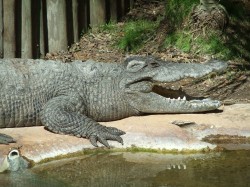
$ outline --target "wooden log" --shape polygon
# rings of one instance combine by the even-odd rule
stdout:
[[[76,0],[72,0],[72,4],[73,20],[73,28],[74,42],[78,42],[79,40],[79,32],[78,17],[78,1]]]
[[[117,22],[117,0],[110,0],[110,20],[113,22]]]
[[[92,28],[97,26],[105,24],[106,20],[106,5],[105,0],[91,0],[90,3],[90,25]]]
[[[31,18],[31,0],[24,0],[26,1],[22,1],[21,16],[21,58],[32,58],[32,35]]]
[[[2,6],[3,4],[3,53],[5,58],[14,58],[15,56],[16,49],[15,30],[15,0],[4,0]]]
[[[67,43],[68,41],[67,45],[70,46],[74,43],[74,29],[73,14],[73,0],[66,0],[66,19],[67,35]]]
[[[47,14],[48,34],[48,48],[49,52],[65,50],[67,50],[67,44],[68,44],[67,40],[67,36],[66,17],[66,4],[65,0],[47,0]]]
[[[42,24],[41,29],[41,34],[40,41],[41,45],[43,45],[43,49],[41,50],[41,54],[44,49],[44,53],[42,54],[47,55],[45,54],[49,52],[48,42],[49,44],[48,39],[48,31],[47,10],[47,0],[42,0],[41,11],[42,9],[41,26]],[[40,47],[42,48],[42,46]]]
[[[21,58],[22,42],[22,0],[18,0],[20,1],[15,1],[15,11],[14,16],[15,16],[14,20],[15,19],[14,23],[15,27],[15,57],[17,58]]]
[[[45,40],[44,25],[44,14],[43,16],[44,12],[43,14],[44,5],[42,0],[41,4],[40,19],[40,25],[39,29],[40,27],[39,43],[40,45],[39,58],[44,58],[45,56]]]
[[[124,15],[125,15],[129,12],[130,6],[130,0],[124,0]]]
[[[40,33],[41,35],[40,31],[41,23],[40,24],[41,18],[41,4],[42,4],[41,0],[32,0],[31,3],[31,12],[32,16],[31,18],[32,24],[31,22],[32,28],[31,27],[32,33],[32,58],[36,58],[34,59],[40,58]]]
[[[0,58],[3,58],[3,2],[4,1],[0,0]]]
[[[117,0],[117,17],[118,21],[120,21],[124,15],[125,13],[124,0]]]
[[[89,4],[89,0],[78,0],[78,25],[79,23],[78,28],[78,33],[79,37],[84,33],[86,32],[89,26],[90,22]]]
[[[134,6],[134,0],[130,0],[130,11]]]

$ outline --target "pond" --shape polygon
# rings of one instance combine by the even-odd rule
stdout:
[[[37,187],[43,186],[50,187],[57,186],[102,187],[135,187],[139,186],[146,187],[191,187],[195,186],[200,187],[237,187],[235,186],[245,187],[250,186],[250,151],[228,151],[228,152],[197,154],[164,154],[137,152],[133,153],[129,152],[101,153],[91,154],[51,162],[35,166],[35,167],[26,171],[22,174],[14,173],[4,173],[0,174],[0,186]]]

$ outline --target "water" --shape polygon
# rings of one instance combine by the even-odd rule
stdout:
[[[25,187],[34,186],[46,186],[51,187],[56,186],[107,187],[135,187],[139,186],[146,187],[214,187],[250,187],[250,151],[233,151],[219,153],[183,155],[179,154],[136,153],[125,152],[121,153],[102,153],[65,159],[60,161],[55,161],[35,167],[30,170],[26,171],[26,174],[18,174],[19,177],[11,177],[10,173],[0,174],[0,186],[23,186],[19,181],[26,181]]]

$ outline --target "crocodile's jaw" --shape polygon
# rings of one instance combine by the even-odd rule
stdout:
[[[167,98],[152,92],[148,93],[134,92],[133,94],[132,91],[129,95],[130,100],[130,104],[133,108],[142,113],[189,113],[202,112],[214,110],[220,107],[221,106],[221,102],[216,100],[207,99],[197,100],[193,100],[187,101],[184,96],[184,98],[179,98],[175,99]]]
[[[162,86],[162,83],[149,81],[142,81],[131,84],[126,90],[125,93],[127,94],[129,103],[132,107],[134,109],[140,113],[190,113],[210,111],[217,109],[221,106],[221,102],[216,100],[200,98],[193,97],[187,94],[180,89],[176,89],[168,87]]]

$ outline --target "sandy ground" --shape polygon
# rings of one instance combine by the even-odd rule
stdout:
[[[191,114],[176,114],[154,115],[132,117],[117,121],[101,123],[108,126],[113,126],[123,130],[127,133],[122,136],[124,141],[124,146],[116,142],[109,141],[110,145],[115,149],[136,147],[150,149],[176,151],[204,150],[217,148],[217,146],[232,150],[239,149],[250,149],[250,104],[237,104],[221,107],[218,111],[213,113]],[[27,127],[29,128],[1,129],[1,132],[13,136],[17,141],[17,143],[8,145],[0,145],[0,162],[1,162],[10,149],[12,147],[22,146],[21,151],[22,155],[35,162],[38,162],[44,159],[75,152],[85,149],[94,149],[87,139],[79,138],[71,136],[55,134],[47,131],[42,127]],[[182,126],[178,126],[171,123],[174,121],[185,122],[194,122],[191,124]]]

